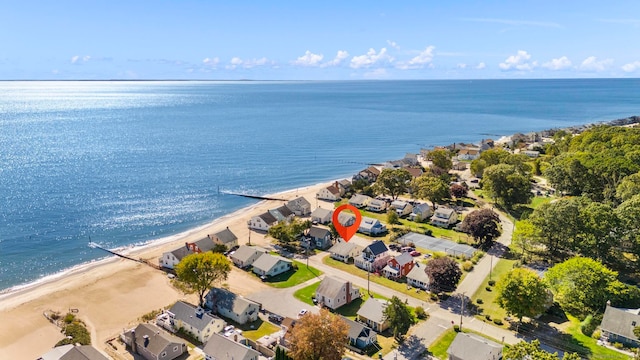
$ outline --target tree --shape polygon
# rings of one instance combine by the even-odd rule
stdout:
[[[525,341],[522,341],[505,349],[503,353],[503,360],[528,360],[532,359],[539,360],[559,360],[557,353],[550,353],[540,348],[540,344],[539,340],[534,340],[529,343]]]
[[[596,202],[592,202],[586,206],[580,208],[580,214],[583,224],[582,233],[575,234],[579,239],[576,250],[582,255],[611,264],[615,263],[620,242],[619,230],[620,226],[620,221],[613,209],[609,205]]]
[[[400,169],[383,169],[373,186],[374,191],[379,194],[390,195],[395,200],[400,195],[407,191],[408,184],[411,180],[412,176],[406,169],[398,168]]]
[[[420,199],[426,199],[431,201],[434,209],[436,207],[436,203],[441,202],[450,195],[448,184],[438,177],[427,175],[425,174],[413,180],[411,184],[415,196]]]
[[[185,257],[176,265],[175,270],[177,275],[176,284],[184,293],[196,293],[199,297],[199,303],[201,307],[204,303],[204,294],[208,291],[217,283],[226,280],[231,270],[230,262],[223,254],[208,252],[191,254]]]
[[[502,164],[497,165],[493,165],[485,169],[482,181],[483,188],[488,194],[492,198],[505,207],[510,208],[516,204],[525,204],[529,202],[532,196],[530,180],[529,176],[519,173],[515,165]]]
[[[404,302],[396,296],[393,296],[383,312],[383,319],[388,322],[396,340],[400,340],[414,322],[415,324],[415,319]]]
[[[425,267],[425,272],[429,278],[431,288],[437,291],[444,292],[452,292],[457,286],[457,284],[462,275],[462,271],[456,261],[449,257],[441,257],[443,258],[434,259],[428,262]]]
[[[605,307],[607,301],[619,298],[618,290],[622,284],[617,279],[617,272],[608,269],[601,263],[592,259],[581,257],[575,257],[550,268],[544,275],[545,282],[554,295],[554,300],[567,312],[577,316],[581,316],[602,311]]]
[[[568,198],[541,205],[533,211],[529,218],[530,222],[536,227],[539,235],[540,245],[544,245],[547,253],[551,256],[556,256],[564,260],[573,253],[577,246],[575,245],[576,235],[582,232],[584,226],[583,219],[580,215],[580,210],[582,206],[586,206],[590,201],[585,198]]]
[[[300,360],[341,360],[344,353],[347,341],[348,331],[348,325],[340,317],[333,314],[325,309],[321,309],[319,314],[308,313],[301,318],[291,332],[291,350],[289,354],[293,359]]]
[[[622,201],[628,200],[634,196],[640,194],[640,172],[633,174],[625,177],[616,188],[616,196]]]
[[[640,269],[640,259],[638,258],[640,255],[640,194],[634,196],[630,199],[625,201],[616,208],[615,212],[621,224],[622,246],[625,251],[635,254],[635,266],[636,270]]]
[[[311,223],[308,219],[304,221],[297,218],[295,218],[289,222],[282,221],[271,227],[268,231],[268,235],[279,241],[279,242],[284,244],[292,242],[299,238],[303,234],[304,230],[310,228]]]
[[[447,172],[452,169],[453,165],[451,158],[450,152],[445,149],[436,149],[429,152],[427,156],[427,160],[431,161],[433,165],[446,171]]]
[[[634,335],[639,339],[640,339],[640,326],[635,326],[633,330]]]
[[[398,224],[400,223],[398,214],[397,213],[394,209],[389,209],[391,210],[388,210],[386,215],[387,221],[387,223],[392,225],[394,224]]]
[[[494,239],[500,235],[500,228],[499,230],[500,219],[497,213],[489,209],[483,208],[485,209],[475,210],[468,214],[463,220],[461,226],[461,230],[469,234],[480,244],[490,244]]]
[[[452,197],[456,197],[454,198],[459,199],[466,197],[468,190],[467,188],[460,184],[452,184],[449,189],[451,198]]]
[[[530,270],[522,268],[517,268],[512,270],[499,280],[496,286],[497,293],[496,302],[510,314],[514,315],[521,321],[524,316],[532,318],[544,312],[549,302],[549,294],[545,284],[536,273]]]
[[[530,253],[535,245],[540,243],[540,234],[537,227],[532,224],[528,219],[518,221],[512,236],[512,240],[514,244],[522,248],[522,260],[526,262],[526,253]]]

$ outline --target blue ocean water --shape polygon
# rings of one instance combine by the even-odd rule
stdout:
[[[105,256],[102,252],[86,247],[89,239],[111,248],[143,243],[182,232],[253,203],[248,199],[218,194],[218,190],[264,194],[348,176],[370,163],[399,158],[407,152],[418,152],[420,148],[455,142],[475,142],[482,138],[615,119],[640,113],[640,79],[600,80],[535,80],[319,82],[0,82],[0,290],[27,283],[70,267]]]

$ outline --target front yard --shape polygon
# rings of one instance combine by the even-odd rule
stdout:
[[[475,294],[471,298],[472,303],[478,308],[477,318],[492,321],[497,318],[505,323],[501,326],[506,328],[509,324],[504,319],[507,315],[506,311],[499,306],[495,301],[497,294],[495,290],[495,286],[489,286],[489,274],[479,287]],[[516,260],[499,259],[491,274],[491,279],[497,283],[498,280],[512,269]],[[487,287],[491,289],[491,291],[487,291]],[[482,303],[478,303],[478,299],[480,299]],[[488,314],[489,319],[485,318]]]
[[[297,270],[291,270],[287,272],[273,277],[267,278],[265,282],[266,284],[275,288],[286,288],[294,286],[319,276],[323,274],[323,272],[317,269],[297,261],[293,261],[294,266],[297,266]]]

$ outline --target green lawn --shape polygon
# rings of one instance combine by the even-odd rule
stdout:
[[[495,287],[491,287],[492,291],[487,291],[486,288],[488,286],[489,278],[489,274],[487,276],[475,294],[471,297],[473,304],[482,309],[482,312],[478,314],[478,318],[485,319],[485,315],[490,315],[491,321],[494,319],[499,319],[503,320],[506,315],[506,311],[501,308],[495,301],[496,296]],[[504,275],[513,268],[515,260],[499,259],[490,277],[497,282]],[[508,327],[508,322],[505,321],[502,327]],[[482,304],[477,304],[477,299],[482,299]]]
[[[319,276],[323,274],[323,272],[310,266],[308,267],[303,263],[297,261],[293,261],[293,263],[298,269],[294,271],[293,270],[267,279],[265,282],[268,285],[277,288],[286,288],[294,286]]]
[[[551,200],[554,198],[550,197],[545,197],[537,196],[535,197],[534,197],[529,205],[529,207],[530,207],[535,210],[538,207],[543,204],[551,202]]]
[[[365,301],[370,297],[366,292],[366,289],[361,289],[361,293],[362,297],[358,299],[353,300],[352,302],[341,307],[336,310],[335,313],[342,315],[350,319],[355,319],[357,312]],[[294,295],[295,298],[308,304],[314,306],[312,299],[314,295],[316,290],[320,284],[320,282],[317,282],[310,285],[300,289],[295,292]],[[385,297],[376,293],[372,293],[374,298],[389,300]]]
[[[583,354],[588,356],[588,358],[592,360],[628,360],[629,357],[616,351],[597,345],[597,340],[583,334],[580,329],[580,320],[572,316],[568,315],[567,316],[571,324],[567,328],[567,332],[573,337],[572,347],[583,347],[588,349],[589,354]]]
[[[316,290],[320,284],[320,281],[317,282],[303,288],[297,290],[294,294],[295,298],[312,306],[314,306],[312,299],[314,295]]]
[[[243,336],[249,339],[256,341],[260,338],[266,335],[269,335],[276,332],[280,330],[279,326],[274,325],[269,322],[261,321],[263,320],[259,319],[255,322],[251,323],[249,330],[243,330]],[[251,329],[252,325],[255,329]]]
[[[435,357],[442,360],[446,360],[448,358],[447,351],[450,345],[453,341],[457,334],[457,332],[453,329],[449,329],[444,333],[428,348],[431,354]]]

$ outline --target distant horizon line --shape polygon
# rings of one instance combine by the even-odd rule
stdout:
[[[549,80],[639,80],[640,77],[589,77],[575,78],[570,78],[479,78],[457,79],[332,79],[328,80],[314,79],[169,79],[81,79],[0,79],[0,82],[160,82],[164,81],[183,82],[280,82],[286,82],[290,81],[297,82],[364,82],[387,81],[489,81],[502,80],[507,81],[530,80],[538,80],[542,81]]]

